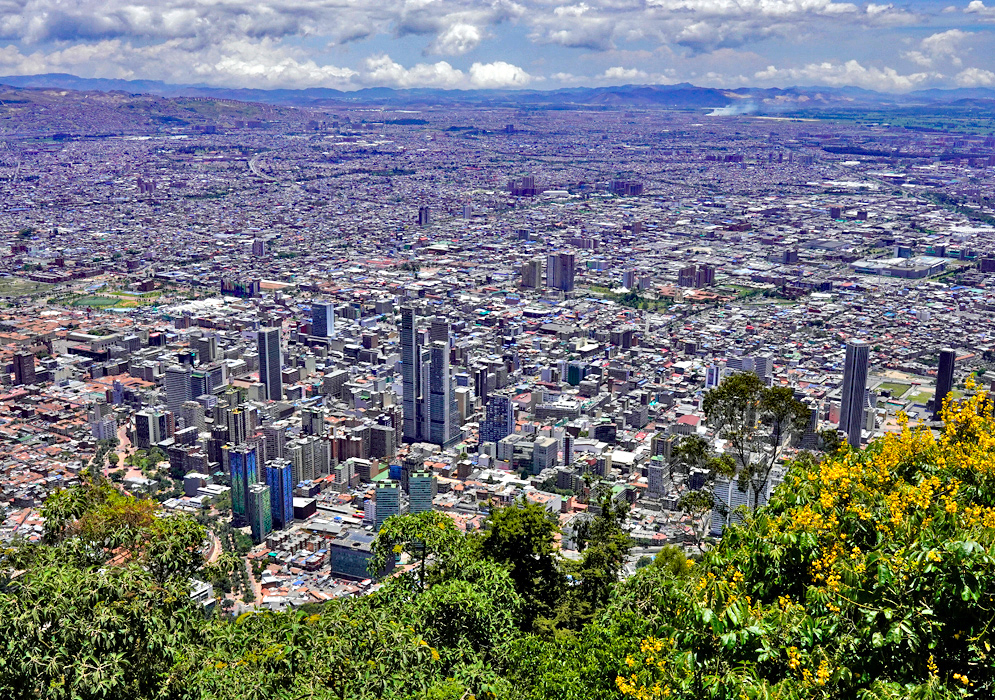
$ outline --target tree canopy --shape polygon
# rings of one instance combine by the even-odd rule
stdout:
[[[402,565],[375,593],[281,613],[208,614],[188,596],[190,577],[212,577],[199,552],[206,533],[194,519],[163,515],[156,504],[126,496],[104,482],[58,492],[45,504],[45,543],[17,543],[0,553],[0,698],[225,700],[331,698],[572,700],[638,698],[795,699],[990,698],[995,694],[992,629],[995,618],[995,424],[988,396],[979,391],[947,409],[941,435],[907,425],[858,452],[846,446],[821,460],[797,459],[772,497],[694,561],[679,547],[669,547],[627,579],[621,575],[631,542],[623,527],[625,505],[607,498],[594,505],[578,557],[568,560],[557,551],[557,521],[539,505],[521,502],[492,510],[482,531],[465,534],[443,513],[390,518],[374,546],[379,558],[399,557]]]

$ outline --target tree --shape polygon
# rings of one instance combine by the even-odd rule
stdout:
[[[559,531],[556,520],[542,505],[528,501],[524,498],[514,504],[493,510],[484,525],[485,534],[481,543],[481,552],[483,556],[507,567],[518,595],[523,599],[522,628],[530,631],[537,618],[549,615],[559,599],[563,582],[563,577],[554,555],[555,538]]]
[[[716,429],[720,438],[728,442],[739,476],[739,489],[748,493],[749,505],[754,509],[758,506],[761,495],[766,493],[772,469],[777,464],[784,446],[790,437],[801,433],[806,427],[810,414],[808,407],[794,398],[793,391],[787,387],[766,387],[757,375],[752,373],[738,373],[726,379],[718,386],[705,394],[703,406],[709,425]]]
[[[924,698],[991,697],[995,690],[992,650],[995,621],[995,497],[995,462],[992,457],[995,429],[991,400],[979,392],[946,414],[944,434],[937,439],[927,430],[912,430],[903,416],[900,432],[874,441],[866,450],[828,454],[821,463],[808,458],[796,461],[770,502],[743,526],[731,526],[720,541],[688,575],[669,586],[642,586],[645,568],[626,587],[638,590],[625,604],[652,620],[654,628],[621,669],[616,685],[627,698],[659,698]]]
[[[705,517],[711,512],[714,506],[714,484],[717,476],[731,477],[735,472],[735,464],[728,455],[716,455],[707,440],[701,436],[695,434],[682,438],[673,449],[669,465],[670,475],[681,496],[677,507],[691,516],[691,526],[695,534],[696,542],[700,547],[709,525]],[[700,475],[703,484],[697,489],[691,488],[692,474]]]
[[[388,558],[406,553],[418,562],[417,585],[424,590],[426,583],[426,565],[429,558],[434,556],[437,566],[444,568],[453,566],[461,553],[464,543],[462,534],[450,517],[437,511],[426,511],[418,514],[391,516],[385,520],[371,547],[372,555],[369,565],[370,574],[377,577],[387,564]]]

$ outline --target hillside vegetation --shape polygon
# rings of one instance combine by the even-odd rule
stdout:
[[[580,561],[564,562],[555,551],[555,522],[538,506],[521,504],[493,511],[483,533],[463,535],[444,514],[432,513],[389,519],[375,546],[380,559],[407,552],[415,566],[387,582],[377,594],[286,613],[255,613],[206,619],[186,595],[186,580],[221,575],[231,560],[204,568],[198,553],[204,530],[191,519],[157,516],[152,504],[121,495],[107,484],[93,483],[56,494],[46,505],[45,545],[17,545],[3,553],[0,587],[0,696],[7,698],[328,698],[541,699],[638,698],[988,698],[993,696],[992,625],[995,609],[995,424],[988,395],[979,391],[946,412],[946,430],[939,438],[907,427],[859,451],[844,450],[819,462],[807,456],[796,461],[772,500],[694,563],[670,548],[628,580],[618,581],[629,539],[621,529],[622,513],[607,501],[586,534]]]

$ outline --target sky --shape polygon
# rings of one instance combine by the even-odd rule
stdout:
[[[690,83],[711,87],[851,86],[896,93],[932,87],[995,87],[995,0],[879,2],[868,3],[819,0],[365,0],[0,0],[0,76],[65,72],[84,77],[163,80],[169,83],[261,88],[328,87],[349,90],[365,87],[510,88],[551,89],[578,86]]]

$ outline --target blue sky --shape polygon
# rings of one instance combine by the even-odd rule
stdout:
[[[582,85],[691,83],[714,87],[815,85],[854,86],[896,93],[930,87],[995,87],[995,1],[861,3],[827,0],[487,0],[0,0],[0,76],[67,71],[84,77],[147,79],[237,87],[329,87],[556,88]]]

